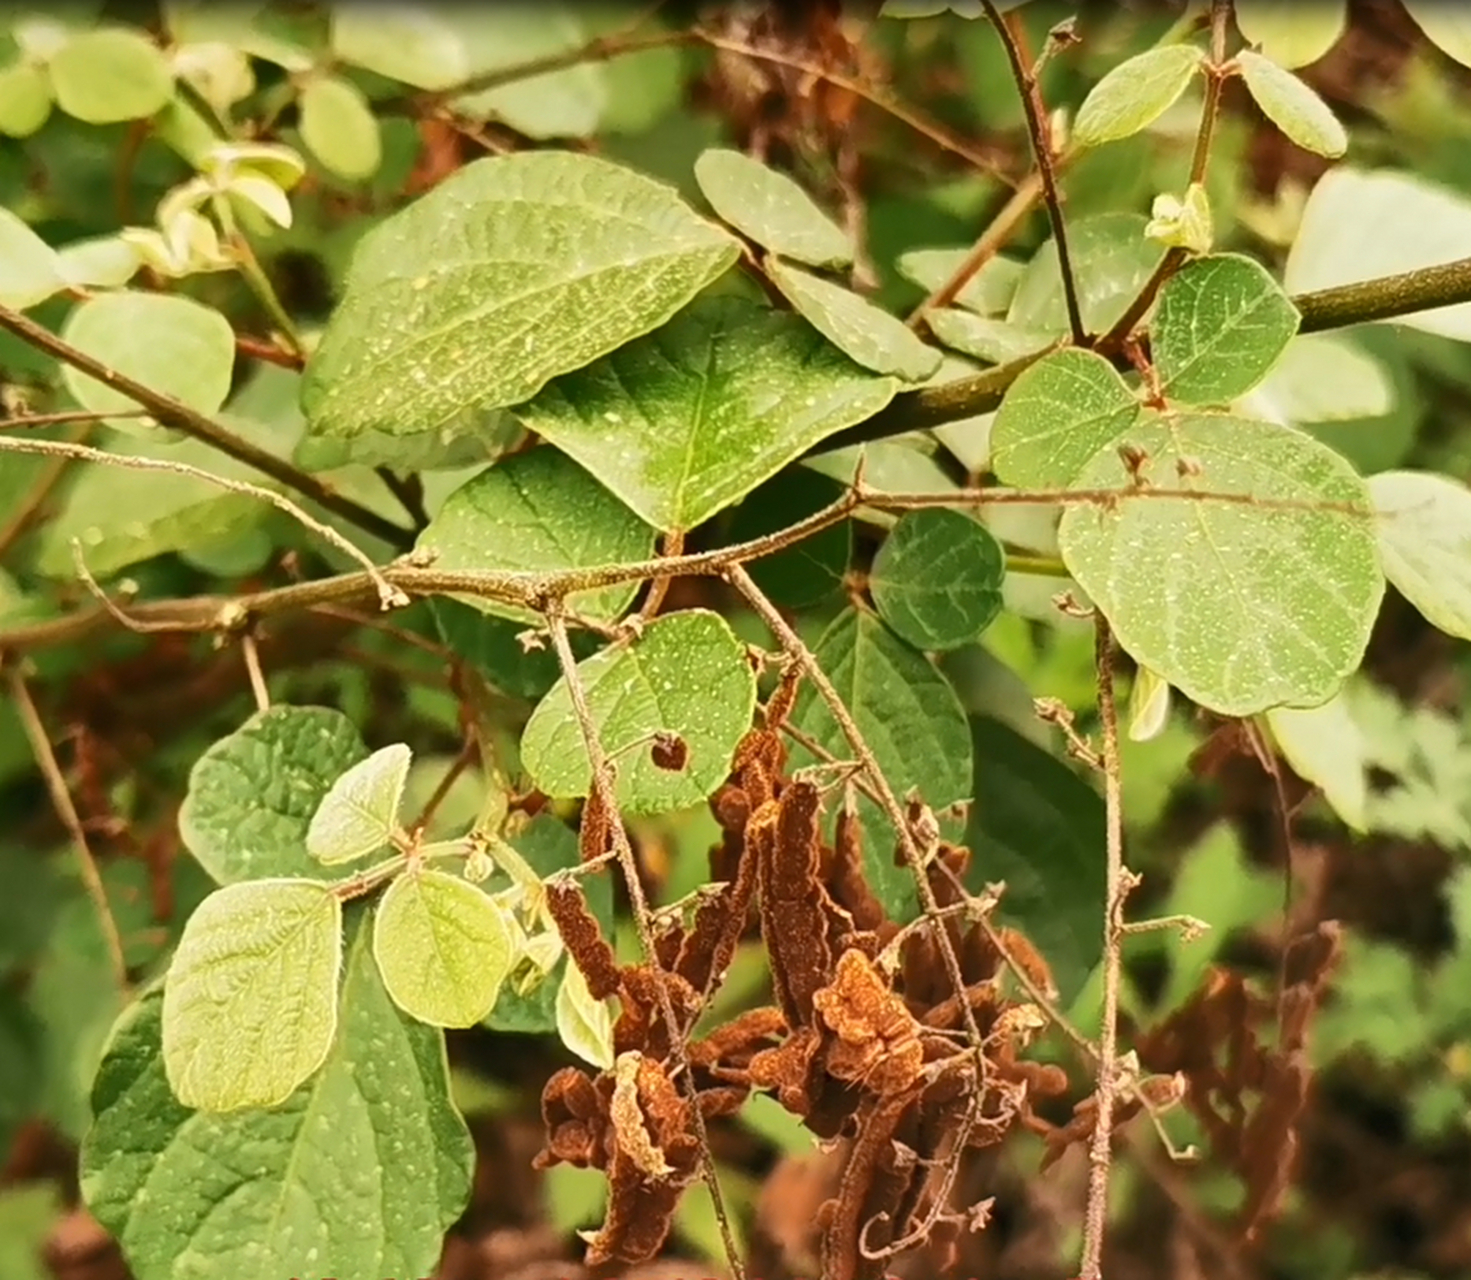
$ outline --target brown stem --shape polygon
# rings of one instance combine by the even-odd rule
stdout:
[[[1056,179],[1050,125],[1034,71],[1026,62],[1015,34],[992,0],[982,0],[983,7],[1004,47],[1020,93],[1055,244],[1072,339],[1076,346],[1087,345],[1088,336],[1083,323]]]
[[[176,428],[314,500],[327,509],[398,548],[405,549],[413,544],[413,535],[377,513],[340,494],[320,480],[237,435],[172,396],[153,390],[76,348],[16,310],[0,305],[0,327],[36,348],[111,387],[146,407],[160,423]]]

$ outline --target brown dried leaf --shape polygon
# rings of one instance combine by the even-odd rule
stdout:
[[[911,1090],[917,1082],[924,1066],[924,1050],[919,1038],[920,1028],[900,997],[894,994],[869,958],[856,949],[841,954],[832,984],[816,992],[812,1000],[825,1025],[836,1035],[827,1057],[827,1070],[840,1080],[862,1084],[883,1095]]]
[[[603,937],[601,927],[589,906],[580,885],[571,876],[550,880],[546,885],[547,906],[570,956],[581,972],[594,999],[601,1000],[618,993],[622,981],[614,947]]]

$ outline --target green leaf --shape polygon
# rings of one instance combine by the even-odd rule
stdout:
[[[1331,169],[1312,188],[1284,269],[1284,288],[1291,294],[1311,292],[1447,263],[1463,257],[1471,240],[1471,200],[1456,190],[1410,173],[1388,170],[1364,171],[1342,166]],[[1471,343],[1471,306],[1470,302],[1394,317],[1394,324]]]
[[[905,513],[888,536],[874,560],[869,577],[869,587],[881,617],[905,640],[920,650],[950,650],[975,639],[995,619],[1002,606],[1001,586],[1007,569],[1004,548],[981,523],[960,511],[933,509]]]
[[[592,156],[545,150],[475,161],[365,235],[354,253],[342,297],[306,370],[302,400],[313,435],[350,438],[374,431],[400,436],[437,431],[467,415],[526,401],[555,376],[578,369],[663,324],[738,258],[739,246],[729,235],[697,217],[664,185]]]
[[[1224,405],[1245,393],[1265,377],[1296,333],[1301,314],[1264,267],[1245,256],[1223,254],[1200,258],[1183,266],[1162,287],[1150,329],[1152,355],[1163,391],[1168,399],[1194,405]]]
[[[312,818],[306,833],[306,850],[312,857],[327,866],[354,861],[384,848],[398,828],[397,818],[412,759],[412,751],[406,744],[398,743],[382,748],[347,769],[334,781]]]
[[[849,265],[854,260],[851,239],[792,178],[741,152],[724,148],[712,148],[701,154],[694,167],[695,179],[718,216],[748,238],[775,255],[815,267],[835,269]]]
[[[569,963],[555,1000],[556,1033],[565,1046],[580,1058],[603,1070],[610,1070],[614,1067],[613,1012],[610,1000],[594,1000],[580,969]]]
[[[459,97],[452,102],[455,113],[470,119],[499,118],[516,130],[537,139],[584,137],[597,132],[615,106],[610,64],[583,62],[541,75],[515,79],[509,83]],[[539,3],[456,7],[449,11],[465,44],[472,78],[579,50],[602,31],[593,29],[597,16],[590,6],[575,6],[551,0]],[[641,62],[646,55],[635,55],[619,62]]]
[[[750,725],[755,703],[755,678],[743,646],[722,617],[708,610],[694,609],[657,617],[636,640],[609,646],[577,666],[594,724],[606,752],[616,760],[618,804],[629,813],[656,813],[689,807],[704,801],[727,776],[734,748]],[[574,716],[564,676],[536,708],[525,728],[521,746],[523,763],[535,785],[550,797],[586,796],[590,785],[590,767],[581,731]],[[682,771],[663,770],[650,759],[651,736],[657,732],[676,732],[688,746],[688,759]]]
[[[1069,348],[1051,354],[1025,370],[1009,388],[996,415],[990,437],[992,468],[1005,484],[1026,488],[1068,485],[1093,456],[1127,431],[1140,414],[1140,404],[1109,361],[1092,352]]]
[[[184,1106],[218,1112],[279,1105],[323,1065],[337,1026],[337,988],[341,964],[342,904],[327,885],[304,880],[269,879],[230,885],[213,892],[191,915],[169,966],[164,993],[162,1043],[167,1074],[176,1097]]]
[[[1403,0],[1404,9],[1433,45],[1464,66],[1471,66],[1471,22],[1466,11],[1458,6],[1445,3],[1440,0]]]
[[[455,599],[440,597],[430,601],[436,624],[446,645],[483,675],[496,688],[516,697],[534,701],[545,695],[555,683],[560,673],[556,655],[547,648],[527,650],[518,637],[527,630],[526,624],[487,614]],[[571,637],[575,653],[586,656],[596,649],[595,636],[578,630]]]
[[[999,914],[1021,926],[1047,958],[1065,1003],[1072,1000],[1101,956],[1101,933],[1098,923],[1105,899],[1105,812],[1102,797],[1060,759],[996,718],[972,717],[969,729],[975,760],[974,799],[964,841],[973,850],[969,888],[979,893],[987,882],[1005,881],[1007,886]]]
[[[1242,77],[1261,110],[1289,139],[1304,149],[1332,158],[1343,155],[1349,145],[1346,131],[1326,103],[1301,78],[1259,54],[1244,50],[1236,56]]]
[[[163,108],[173,96],[174,78],[164,55],[155,44],[136,30],[119,27],[104,27],[71,35],[48,62],[50,81],[57,105],[67,114],[89,124],[106,124],[149,117]]]
[[[1435,626],[1454,637],[1471,638],[1471,489],[1448,477],[1425,472],[1389,471],[1368,478],[1368,492],[1379,518],[1376,522],[1379,549],[1387,580]]]
[[[1265,56],[1282,67],[1293,68],[1315,62],[1335,45],[1347,27],[1347,6],[1344,0],[1301,0],[1290,7],[1273,0],[1233,0],[1233,15],[1242,36]],[[1445,7],[1437,4],[1437,13]]]
[[[57,253],[16,214],[8,209],[0,208],[0,303],[19,310],[27,309],[54,295],[68,285]]]
[[[477,474],[450,495],[418,540],[417,550],[435,552],[434,569],[447,571],[482,570],[543,573],[644,560],[653,555],[655,533],[586,470],[556,448],[538,447],[507,458]],[[569,607],[589,618],[612,622],[625,611],[638,591],[637,582],[570,594]],[[456,597],[477,610],[529,626],[540,622],[530,611],[477,597]]]
[[[377,172],[382,162],[382,141],[377,120],[365,95],[350,81],[334,76],[316,76],[309,80],[299,99],[299,126],[303,142],[325,169],[351,182],[367,179]]]
[[[1172,44],[1146,51],[1120,62],[1093,87],[1079,108],[1070,135],[1075,146],[1091,147],[1130,136],[1145,129],[1173,105],[1199,71],[1205,59],[1204,51],[1192,45]]]
[[[1025,265],[1014,259],[997,256],[991,258],[971,276],[954,300],[956,305],[985,316],[1001,315],[1008,309]],[[966,248],[912,249],[900,255],[895,265],[899,273],[929,292],[933,292],[953,278],[973,250]]]
[[[941,362],[941,352],[923,343],[902,321],[850,290],[774,258],[763,265],[766,274],[796,310],[808,322],[857,363],[880,374],[893,375],[910,382],[922,382],[935,374]]]
[[[465,1028],[477,1024],[490,1013],[514,961],[515,941],[511,925],[501,908],[480,888],[458,876],[416,867],[397,877],[384,894],[375,913],[373,950],[385,988],[398,1006],[412,1016],[433,1026]]]
[[[92,237],[72,242],[60,248],[57,253],[62,276],[68,284],[85,288],[120,288],[128,283],[139,270],[141,263],[137,250],[118,235]]]
[[[1251,392],[1250,405],[1263,416],[1296,424],[1337,422],[1362,418],[1378,418],[1395,412],[1397,397],[1394,379],[1388,367],[1348,335],[1329,333],[1295,335],[1263,381]]]
[[[27,138],[39,131],[49,118],[53,102],[50,78],[45,68],[28,61],[20,61],[0,71],[0,134],[19,139]]]
[[[178,820],[181,838],[197,860],[221,885],[265,878],[319,875],[322,866],[307,852],[306,839],[314,815],[339,776],[369,755],[353,722],[335,708],[277,705],[257,713],[233,733],[213,744],[193,766]]]
[[[913,790],[936,812],[972,796],[972,750],[965,715],[951,686],[923,655],[904,643],[872,615],[850,608],[834,619],[815,644],[813,654],[839,694],[900,801]],[[872,800],[861,795],[858,804],[864,839],[864,865],[871,885],[896,919],[909,918],[917,907],[909,870],[894,866],[897,832]],[[804,683],[792,715],[793,725],[839,760],[851,760],[854,752],[830,711],[810,683]],[[817,762],[805,749],[793,748],[793,768]]]
[[[937,341],[955,350],[992,364],[1003,364],[1018,360],[1042,350],[1053,342],[1053,335],[1043,331],[1021,328],[998,318],[981,316],[956,308],[940,308],[926,313],[926,321]]]
[[[202,413],[213,414],[222,406],[230,390],[235,358],[235,342],[232,327],[220,312],[182,296],[124,290],[98,295],[79,304],[69,315],[60,336],[78,349],[153,390],[167,394]],[[84,409],[99,412],[135,411],[142,406],[126,395],[66,365],[61,372],[66,387]],[[137,420],[110,417],[107,424],[125,431],[139,429]]]
[[[1165,250],[1145,235],[1149,219],[1133,213],[1105,213],[1077,219],[1068,228],[1069,250],[1084,328],[1093,333],[1105,333],[1119,320],[1153,274]],[[1020,329],[1059,334],[1067,333],[1069,325],[1055,242],[1049,239],[1028,263],[1018,283],[1006,319]]]
[[[1147,414],[1124,438],[1131,450],[1142,451],[1144,482],[1214,494],[1247,495],[1263,505],[1141,495],[1123,496],[1111,507],[1072,505],[1062,516],[1058,536],[1064,563],[1104,613],[1127,652],[1196,702],[1223,715],[1246,716],[1278,705],[1313,706],[1326,701],[1361,660],[1385,588],[1370,520],[1320,504],[1348,504],[1368,510],[1366,485],[1338,454],[1294,429],[1228,416]],[[1073,482],[1079,488],[1126,488],[1132,479],[1112,444],[1098,453]]]
[[[1341,693],[1319,707],[1306,709],[1272,708],[1265,716],[1273,737],[1290,766],[1301,778],[1320,788],[1331,807],[1348,826],[1361,833],[1368,829],[1366,812],[1368,797],[1368,764],[1364,736],[1354,720]]]
[[[702,298],[657,332],[626,346],[588,368],[560,377],[517,413],[528,427],[575,458],[644,520],[663,530],[690,530],[745,496],[756,486],[829,435],[874,414],[891,400],[899,386],[893,379],[876,377],[833,349],[799,319],[734,297]]]
[[[332,8],[331,50],[341,61],[421,89],[434,90],[447,88],[464,80],[470,72],[463,41],[448,19],[435,13],[429,5],[400,3],[367,3],[363,0],[340,0]]]
[[[339,1036],[321,1070],[278,1109],[221,1115],[188,1110],[171,1093],[161,1056],[161,993],[149,992],[119,1021],[93,1090],[94,1125],[82,1146],[80,1186],[90,1210],[116,1237],[137,1280],[182,1280],[181,1264],[232,1280],[273,1280],[320,1273],[348,1277],[429,1276],[441,1255],[444,1235],[467,1203],[475,1151],[465,1124],[451,1104],[443,1034],[397,1012],[382,986],[362,927],[347,946]]]

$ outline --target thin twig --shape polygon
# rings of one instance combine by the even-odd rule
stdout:
[[[258,711],[264,711],[270,708],[270,697],[260,659],[257,642],[252,632],[246,630],[240,637],[242,652],[252,692]]]
[[[1232,6],[1230,0],[1211,0],[1210,16],[1211,32],[1211,54],[1205,65],[1206,89],[1188,182],[1192,185],[1203,183],[1207,174],[1211,149],[1221,104],[1224,86],[1231,73],[1226,64],[1225,49]],[[1172,246],[1166,253],[1138,295],[1098,344],[1105,351],[1119,350],[1152,304],[1160,288],[1186,260],[1189,251],[1179,246]]]
[[[1106,1226],[1112,1151],[1113,1109],[1119,1083],[1117,1025],[1121,981],[1124,907],[1132,882],[1124,863],[1121,781],[1118,723],[1113,677],[1112,634],[1101,613],[1095,614],[1097,686],[1107,825],[1102,1020],[1099,1034],[1095,1124],[1090,1146],[1090,1174],[1078,1280],[1101,1280],[1102,1250]]]
[[[76,443],[0,436],[0,450],[72,458],[132,469],[158,471],[201,480],[231,492],[252,496],[276,507],[363,566],[378,589],[383,608],[399,607],[410,602],[403,592],[390,584],[370,558],[335,529],[316,519],[283,494],[245,481],[228,479],[189,464],[137,455],[119,454]]]
[[[148,417],[147,410],[106,411],[72,410],[41,414],[29,414],[12,417],[0,417],[0,429],[7,432],[16,429],[34,429],[57,425],[80,423],[90,424],[116,418],[127,419]]]
[[[650,912],[634,853],[621,818],[608,759],[602,745],[571,646],[561,600],[553,598],[546,606],[546,621],[588,757],[593,788],[609,820],[615,853],[623,874],[642,949],[649,962],[662,974]],[[699,1147],[702,1172],[709,1189],[727,1260],[735,1280],[744,1280],[744,1267],[731,1229],[682,1031],[665,981],[656,982],[661,1013],[668,1029],[671,1057],[690,1105],[692,1124]]]
[[[53,457],[47,461],[31,486],[0,529],[0,559],[4,556],[27,531],[41,513],[48,500],[55,491],[73,460],[66,457]],[[95,420],[90,418],[80,420],[80,425],[69,437],[70,442],[78,443],[84,442]],[[46,418],[69,420],[65,415],[42,415]],[[40,425],[32,420],[31,425]]]
[[[37,349],[111,387],[146,407],[153,418],[207,444],[310,498],[368,532],[403,550],[412,545],[413,535],[288,462],[232,432],[176,398],[143,385],[75,347],[16,310],[0,305],[0,327]]]
[[[387,466],[376,466],[374,471],[410,517],[416,530],[421,531],[429,525],[430,517],[425,506],[422,479],[416,474],[403,478]]]
[[[1055,244],[1072,339],[1075,345],[1086,346],[1088,335],[1083,322],[1057,182],[1050,124],[1033,68],[1027,65],[1013,29],[992,0],[980,1],[1006,52],[1021,98]]]
[[[652,619],[658,612],[674,579],[674,575],[664,574],[652,579],[647,596],[639,611],[639,616],[645,620]],[[663,555],[672,558],[680,556],[683,552],[684,544],[684,532],[679,530],[674,530],[666,534],[660,549]]]
[[[82,821],[69,792],[64,776],[25,680],[18,669],[11,669],[8,678],[12,699],[57,814],[71,837],[77,854],[79,870],[85,887],[94,904],[119,991],[126,995],[131,989],[122,939],[95,859],[90,848]]]

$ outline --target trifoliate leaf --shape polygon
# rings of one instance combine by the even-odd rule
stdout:
[[[1332,158],[1343,155],[1349,145],[1346,131],[1326,103],[1299,77],[1260,54],[1245,50],[1236,56],[1243,80],[1262,111],[1289,139],[1305,149]]]
[[[1006,573],[1006,553],[990,531],[969,515],[953,510],[935,509],[909,512],[899,520],[876,555],[869,576],[870,590],[881,617],[905,640],[920,650],[948,650],[972,641],[995,619],[1002,606],[1001,586]]]
[[[1178,99],[1204,62],[1204,51],[1192,45],[1174,44],[1152,49],[1129,58],[1115,66],[1091,90],[1079,108],[1071,130],[1072,142],[1080,147],[1092,147],[1139,133],[1169,109]]]
[[[190,916],[168,970],[163,1001],[162,1051],[170,1085],[183,1106],[218,1112],[276,1106],[284,1101],[326,1061],[337,1026],[337,986],[341,963],[342,904],[327,885],[296,879],[265,879],[227,886],[212,893]]]
[[[510,921],[502,910],[482,889],[460,877],[431,869],[412,868],[394,879],[376,909],[374,927],[374,954],[385,986],[395,1003],[409,1015],[432,1025],[461,1028],[475,1025],[488,1015],[515,960],[515,941]]]
[[[630,813],[655,813],[690,807],[706,799],[727,776],[733,751],[749,725],[755,702],[755,676],[743,647],[722,617],[708,610],[687,610],[654,618],[637,639],[607,647],[576,667],[604,750],[616,760],[618,803]],[[586,796],[592,779],[582,732],[574,716],[564,676],[536,708],[526,726],[521,745],[522,761],[535,785],[550,797]],[[675,733],[689,746],[689,757],[682,772],[661,770],[649,756],[654,734]]]
[[[306,370],[302,401],[313,435],[351,439],[377,430],[394,437],[436,432],[464,418],[529,400],[553,377],[582,367],[660,326],[735,262],[740,250],[732,237],[693,214],[668,187],[617,165],[586,155],[544,150],[475,161],[369,232],[355,250],[341,299]]]
[[[711,148],[700,155],[694,170],[699,187],[719,217],[771,253],[813,267],[835,269],[850,264],[854,253],[851,239],[792,178],[741,152],[723,148]]]
[[[1076,488],[1120,490],[1112,505],[1072,504],[1062,516],[1058,536],[1064,563],[1107,618],[1128,654],[1197,702],[1223,715],[1245,716],[1279,705],[1314,706],[1326,701],[1361,660],[1384,591],[1365,484],[1339,454],[1292,428],[1221,415],[1146,415],[1117,442],[1104,447],[1072,481]],[[1251,497],[1254,502],[1160,496],[1148,486]],[[1125,445],[1138,462],[1132,472],[1118,454]]]
[[[353,722],[335,708],[277,705],[257,713],[233,733],[215,743],[194,763],[178,820],[181,839],[195,857],[220,884],[287,876],[310,877],[321,872],[321,865],[308,852],[305,841],[315,813],[339,776],[369,755]]]
[[[1247,392],[1265,377],[1295,335],[1300,319],[1299,311],[1263,266],[1241,255],[1213,255],[1185,264],[1161,289],[1150,331],[1152,354],[1162,391],[1169,400],[1195,405],[1224,405]]]
[[[327,866],[354,861],[380,850],[389,843],[398,826],[398,811],[408,776],[413,753],[406,744],[398,743],[380,749],[339,776],[324,796],[306,831],[306,852]]]
[[[801,320],[735,297],[703,297],[657,332],[627,345],[588,368],[561,377],[518,413],[527,426],[573,457],[652,526],[667,530],[689,530],[732,504],[822,439],[879,411],[899,389],[896,380],[875,376],[829,346]]]

